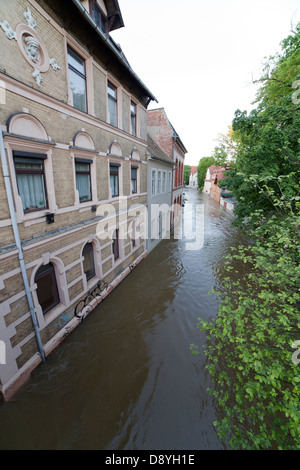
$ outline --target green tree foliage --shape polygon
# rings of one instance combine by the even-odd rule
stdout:
[[[208,357],[208,368],[215,382],[215,388],[212,392],[223,409],[223,417],[215,424],[222,438],[230,436],[232,448],[243,449],[300,449],[300,412],[299,408],[300,390],[300,305],[299,286],[300,274],[299,203],[300,197],[295,197],[293,201],[289,201],[284,197],[276,198],[271,184],[274,178],[269,178],[268,182],[254,180],[274,203],[275,213],[265,219],[261,210],[254,211],[251,233],[252,243],[233,249],[226,259],[224,285],[227,291],[220,296],[220,306],[217,319],[208,322],[200,321],[199,328],[206,333],[208,340],[205,352]],[[239,272],[234,268],[237,262],[245,265],[245,273],[242,279],[237,278]]]
[[[300,112],[300,100],[295,100],[295,86],[300,78],[300,28],[298,24],[295,33],[282,42],[283,51],[281,55],[277,55],[276,59],[272,58],[272,71],[261,78],[262,86],[258,94],[258,107],[247,115],[245,111],[236,111],[232,126],[239,143],[236,161],[222,184],[234,193],[238,201],[236,212],[239,221],[253,212],[256,208],[260,208],[266,213],[273,209],[267,194],[260,192],[250,179],[252,175],[280,177],[290,175],[289,179],[282,183],[281,189],[288,198],[297,196],[300,165],[299,157],[300,151]],[[273,184],[273,189],[280,198],[280,190],[274,177]]]
[[[184,165],[184,183],[185,185],[189,185],[189,179],[191,168],[191,166],[189,165]]]
[[[197,167],[197,172],[198,186],[199,190],[203,190],[204,182],[207,170],[210,166],[215,164],[216,162],[214,157],[205,157],[201,158]]]
[[[262,87],[258,95],[258,107],[248,115],[244,112],[236,111],[232,127],[238,137],[239,143],[236,160],[224,184],[236,195],[238,203],[237,220],[246,231],[250,243],[233,249],[226,259],[224,268],[226,273],[223,283],[224,292],[217,293],[220,297],[220,305],[217,318],[210,321],[200,321],[199,328],[206,333],[208,342],[205,346],[209,369],[214,381],[214,394],[223,411],[223,416],[215,423],[221,436],[230,438],[232,448],[247,449],[300,449],[300,288],[300,207],[299,184],[300,126],[299,105],[295,99],[293,83],[299,78],[300,29],[298,25],[294,34],[282,42],[283,52],[275,58],[269,75],[262,78]],[[245,264],[245,273],[241,280],[234,263]]]

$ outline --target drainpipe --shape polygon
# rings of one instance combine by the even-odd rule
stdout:
[[[45,362],[45,354],[43,349],[35,311],[29,285],[23,254],[16,217],[13,199],[13,196],[10,179],[8,166],[6,156],[4,145],[1,123],[0,121],[0,148],[2,167],[4,178],[10,213],[12,222],[12,226],[14,234],[16,245],[18,250],[19,262],[21,270],[27,298],[29,306],[37,341],[40,354],[43,362]]]

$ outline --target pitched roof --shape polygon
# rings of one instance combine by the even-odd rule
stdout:
[[[191,175],[194,175],[197,171],[197,166],[192,166],[190,172]]]
[[[166,121],[172,131],[172,138],[173,138],[175,142],[177,142],[184,154],[188,152],[181,139],[179,135],[176,131],[169,119],[166,113],[165,108],[161,107],[162,108],[149,109],[148,111],[148,115],[158,111],[165,116]]]
[[[175,164],[167,154],[163,151],[149,134],[148,133],[147,140],[147,149],[150,154],[152,159],[153,158],[162,161],[171,165],[175,165]]]

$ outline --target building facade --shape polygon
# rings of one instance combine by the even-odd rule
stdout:
[[[198,188],[197,168],[197,166],[192,166],[190,171],[189,180],[189,186],[196,189]]]
[[[169,235],[170,229],[170,221],[172,210],[172,177],[173,169],[175,164],[162,150],[152,138],[148,134],[148,234],[147,251],[150,252],[161,240]]]
[[[175,130],[168,118],[164,108],[157,108],[159,109],[148,110],[148,130],[150,135],[159,146],[171,159],[175,164],[173,171],[173,175],[172,182],[173,186],[172,193],[172,205],[175,209],[173,210],[175,221],[180,216],[183,199],[184,165],[185,155],[187,151],[177,132]],[[170,225],[173,225],[172,220]]]
[[[9,398],[37,367],[105,296],[142,260],[146,253],[146,221],[141,210],[147,203],[147,108],[150,101],[156,99],[130,67],[120,47],[115,44],[109,33],[124,25],[118,2],[107,0],[2,0],[0,4],[0,51],[0,82],[1,157],[0,174],[0,341],[5,347],[5,358],[0,359],[0,392],[4,399]]]

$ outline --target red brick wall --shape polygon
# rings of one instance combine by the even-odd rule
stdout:
[[[155,110],[148,110],[148,124],[149,132],[152,137],[166,154],[172,159],[172,130],[163,109],[157,109]]]

